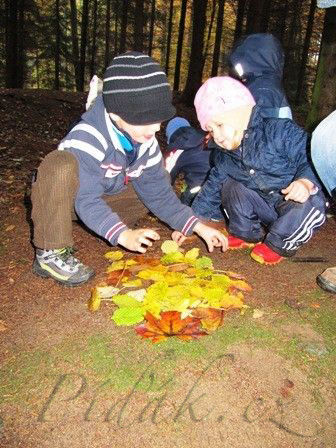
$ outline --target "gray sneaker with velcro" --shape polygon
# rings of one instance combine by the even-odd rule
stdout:
[[[81,263],[78,259],[73,256],[73,249],[69,248],[63,248],[61,249],[46,250],[40,249],[36,249],[36,256],[33,265],[33,272],[38,275],[45,278],[49,277],[67,286],[76,286],[86,282],[96,274],[93,269]]]

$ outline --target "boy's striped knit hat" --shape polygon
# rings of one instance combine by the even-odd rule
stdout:
[[[172,95],[167,77],[158,63],[148,56],[138,52],[129,52],[115,57],[107,68],[104,75],[103,82],[103,100],[107,112],[116,114],[129,124],[136,125],[141,125],[158,123],[170,119],[175,113],[175,109],[172,105]]]

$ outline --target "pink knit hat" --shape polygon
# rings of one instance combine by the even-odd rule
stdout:
[[[228,76],[227,76],[209,78],[199,89],[195,97],[194,103],[196,110],[198,119],[203,130],[206,130],[206,124],[213,117],[222,113],[244,106],[249,106],[253,107],[256,103],[252,95],[246,87],[240,82]]]

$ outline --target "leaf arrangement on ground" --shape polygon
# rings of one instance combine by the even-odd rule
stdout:
[[[112,318],[116,325],[135,326],[135,330],[138,335],[155,343],[160,342],[170,337],[176,337],[183,340],[191,340],[210,334],[223,325],[226,314],[232,310],[243,310],[248,307],[243,302],[243,293],[251,291],[251,287],[240,274],[229,271],[215,270],[211,258],[199,255],[199,248],[194,248],[183,254],[175,242],[168,240],[163,243],[161,247],[163,254],[161,258],[149,257],[139,255],[125,260],[122,251],[110,251],[104,255],[111,263],[106,271],[106,279],[92,290],[88,305],[89,311],[96,311],[100,308],[102,301],[110,301],[114,306],[114,312]]]

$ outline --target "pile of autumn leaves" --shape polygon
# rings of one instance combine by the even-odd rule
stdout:
[[[134,331],[143,338],[149,339],[154,343],[160,342],[169,337],[176,337],[183,340],[189,340],[212,333],[222,325],[225,314],[234,309],[242,310],[247,307],[243,302],[243,293],[248,292],[252,289],[239,274],[214,269],[212,261],[209,257],[199,256],[199,249],[195,247],[184,254],[174,241],[168,240],[161,245],[163,256],[159,258],[152,258],[140,255],[125,260],[122,251],[109,251],[104,255],[111,263],[106,272],[106,277],[104,281],[93,289],[88,305],[90,311],[97,311],[100,307],[102,301],[110,301],[116,306],[111,319],[118,325],[136,326]]]

